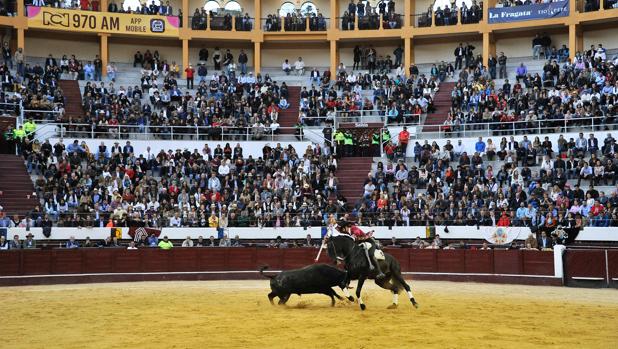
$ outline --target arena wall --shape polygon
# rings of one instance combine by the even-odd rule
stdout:
[[[86,282],[94,277],[116,277],[124,282],[128,276],[140,277],[146,275],[164,280],[173,276],[182,276],[186,279],[225,278],[258,278],[257,268],[266,264],[273,270],[284,270],[298,268],[314,263],[318,250],[314,248],[277,249],[257,248],[176,248],[171,250],[151,249],[128,250],[112,249],[80,249],[18,250],[0,254],[0,285],[12,285],[40,283]],[[560,285],[562,278],[554,276],[554,253],[538,251],[478,250],[440,250],[384,249],[400,261],[402,270],[406,275],[421,278],[425,275],[442,276],[490,277],[527,280],[535,279],[538,284]],[[330,259],[322,252],[319,262],[330,263]],[[80,275],[87,281],[79,281]]]
[[[109,43],[109,62],[132,63],[134,54],[139,50],[143,54],[147,49],[154,53],[154,50],[158,50],[162,60],[167,60],[170,64],[174,61],[179,64],[182,64],[182,49],[181,42],[177,40],[172,41],[158,40],[142,40],[138,42],[112,38]]]
[[[237,227],[220,230],[213,228],[188,228],[162,227],[160,236],[167,236],[173,240],[183,240],[188,236],[195,238],[202,236],[206,239],[211,235],[216,237],[220,234],[226,233],[233,237],[238,235],[241,240],[272,239],[280,235],[283,239],[305,239],[306,235],[311,235],[313,239],[320,239],[326,232],[325,228],[320,227],[258,228],[243,228]],[[50,238],[43,236],[42,228],[34,227],[30,229],[15,227],[8,229],[8,236],[18,235],[23,238],[29,233],[34,234],[34,239],[42,243],[54,246],[74,235],[79,241],[88,238],[94,240],[100,240],[110,236],[110,228],[75,228],[53,227]],[[441,239],[446,241],[473,240],[489,240],[496,231],[497,227],[485,227],[449,226],[446,234],[444,226],[435,226],[435,233],[440,235]],[[400,240],[412,240],[418,237],[426,238],[426,230],[425,226],[403,227],[361,227],[364,231],[374,230],[374,236],[379,239],[389,240],[393,237]],[[610,229],[597,227],[585,227],[578,235],[575,241],[617,242],[618,238]],[[507,242],[514,240],[525,240],[530,233],[530,229],[525,227],[500,228],[511,239]],[[122,227],[122,238],[129,238],[129,228]]]
[[[296,44],[265,44],[262,50],[262,67],[271,68],[281,68],[282,64],[285,59],[288,59],[292,66],[299,56],[304,60],[306,69],[309,71],[314,67],[319,67],[321,71],[328,65],[329,49],[327,43],[321,44],[323,43],[303,43],[302,48],[298,48]],[[307,71],[306,75],[308,80],[309,75]]]
[[[533,36],[522,36],[524,37],[505,38],[496,41],[496,54],[498,55],[502,52],[504,52],[506,56],[511,58],[522,57],[528,57],[532,56],[532,42]],[[551,34],[552,45],[558,49],[562,47],[562,45],[568,45],[568,33],[561,34]],[[508,63],[516,64],[520,63],[516,61],[512,60]]]
[[[618,48],[618,35],[616,35],[617,31],[616,27],[611,27],[613,28],[607,29],[585,31],[583,35],[583,49],[589,49],[591,45],[597,46],[600,42],[606,49]]]
[[[64,39],[49,37],[49,35],[38,36],[38,34],[33,35],[27,34],[25,50],[29,56],[36,57],[47,57],[50,53],[58,60],[65,54],[69,57],[74,53],[78,59],[87,60],[85,61],[94,59],[95,55],[99,54],[99,43],[96,36],[89,37],[85,36],[77,40]]]

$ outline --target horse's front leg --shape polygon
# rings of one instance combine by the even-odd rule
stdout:
[[[356,292],[356,294],[361,310],[365,310],[367,308],[366,307],[362,299],[361,294],[363,285],[367,277],[365,276],[367,275],[363,275],[359,277]]]

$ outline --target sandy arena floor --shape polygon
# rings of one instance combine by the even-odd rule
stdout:
[[[440,282],[413,282],[413,289],[421,307],[414,310],[402,293],[398,310],[386,310],[392,298],[389,293],[371,285],[365,288],[364,299],[369,309],[362,313],[355,303],[341,302],[331,309],[329,297],[318,295],[292,296],[286,307],[271,306],[266,297],[269,287],[267,281],[214,281],[210,282],[166,282],[16,287],[0,289],[2,324],[0,328],[0,348],[310,348],[498,348],[514,347],[521,348],[549,347],[562,348],[618,348],[618,290],[606,290]]]

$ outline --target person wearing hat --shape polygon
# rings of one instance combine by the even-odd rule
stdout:
[[[34,236],[30,231],[26,236],[26,240],[23,241],[22,246],[23,249],[35,249],[36,247],[36,242],[33,238]]]

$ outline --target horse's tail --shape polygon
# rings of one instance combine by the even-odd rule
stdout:
[[[264,270],[268,269],[270,267],[267,265],[265,265],[261,267],[259,271],[261,276],[271,279],[272,279],[276,276],[274,275],[270,275],[264,274]]]

